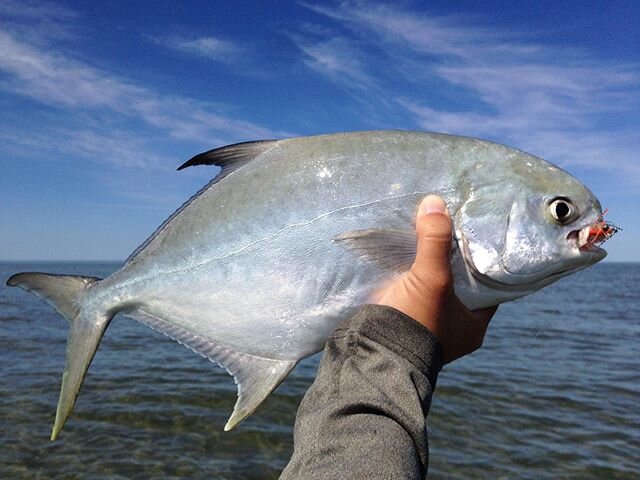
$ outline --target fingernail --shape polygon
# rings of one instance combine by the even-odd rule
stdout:
[[[446,213],[446,205],[440,197],[436,195],[429,195],[422,200],[419,211],[421,215],[429,214],[434,213]]]

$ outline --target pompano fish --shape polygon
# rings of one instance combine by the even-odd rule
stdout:
[[[72,410],[76,397],[105,329],[116,314],[123,313],[168,336],[225,368],[238,384],[238,400],[224,430],[230,429],[252,413],[301,359],[319,351],[340,320],[345,319],[382,284],[410,267],[417,251],[413,221],[418,203],[427,194],[436,193],[445,199],[454,222],[455,238],[452,259],[456,293],[471,310],[519,298],[604,258],[606,252],[587,240],[591,227],[602,218],[601,206],[592,193],[575,178],[548,162],[509,147],[472,138],[420,132],[370,131],[237,144],[201,153],[179,168],[204,164],[221,166],[219,174],[161,225],[131,256],[121,268],[106,279],[24,272],[9,278],[7,285],[21,287],[44,299],[70,321],[65,367],[52,438],[56,438]]]

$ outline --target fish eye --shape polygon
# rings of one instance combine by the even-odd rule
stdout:
[[[572,219],[574,215],[575,209],[572,203],[568,198],[562,197],[558,197],[553,199],[549,205],[550,211],[554,219],[560,223],[567,223]]]

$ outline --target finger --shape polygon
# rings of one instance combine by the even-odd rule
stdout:
[[[431,277],[438,276],[442,278],[450,279],[451,275],[450,268],[450,252],[452,240],[452,223],[445,204],[439,196],[429,195],[422,202],[419,209],[416,226],[417,242],[417,254],[412,270],[419,276]]]

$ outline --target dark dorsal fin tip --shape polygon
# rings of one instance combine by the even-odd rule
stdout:
[[[177,169],[180,170],[195,165],[215,165],[221,167],[221,171],[205,186],[194,195],[161,224],[156,231],[131,254],[126,261],[127,264],[132,261],[140,253],[162,232],[167,225],[195,200],[201,195],[230,174],[248,163],[256,157],[272,148],[278,142],[274,141],[263,140],[235,144],[211,150],[197,155]]]
[[[239,159],[254,156],[264,150],[267,144],[274,140],[258,140],[238,143],[216,148],[196,155],[176,169],[179,171],[191,166],[202,165],[213,165],[223,167]]]

